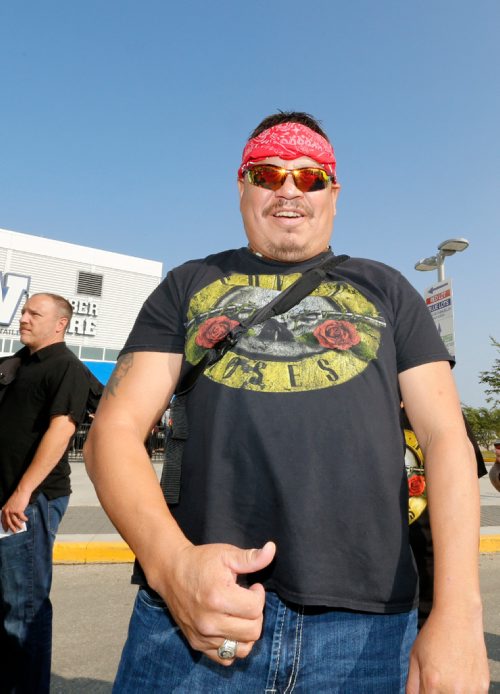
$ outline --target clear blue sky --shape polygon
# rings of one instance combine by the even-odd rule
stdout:
[[[415,272],[415,261],[436,251],[438,243],[455,235],[468,238],[470,249],[447,260],[446,269],[454,283],[457,356],[456,378],[463,402],[477,407],[485,403],[477,373],[492,366],[496,353],[489,343],[489,334],[500,340],[500,155],[500,3],[496,0],[382,0],[253,1],[155,0],[4,0],[0,1],[0,227],[163,261],[166,269],[185,260],[246,243],[239,215],[235,178],[244,141],[255,125],[275,109],[307,110],[320,119],[336,147],[341,192],[333,240],[334,251],[381,260],[401,270],[420,291],[436,280],[436,272]]]

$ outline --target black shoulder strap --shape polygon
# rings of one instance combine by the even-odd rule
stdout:
[[[250,327],[264,322],[273,316],[282,314],[289,310],[315,289],[327,275],[341,263],[348,259],[348,255],[328,256],[327,260],[308,270],[291,285],[266,305],[258,310],[247,320],[241,323],[213,348],[206,353],[203,358],[182,380],[176,391],[176,395],[170,406],[171,426],[166,441],[165,457],[160,482],[164,496],[168,504],[175,504],[179,502],[180,492],[182,459],[184,444],[189,435],[185,395],[195,384],[198,378],[207,367],[215,363],[230,349],[236,344],[238,340]]]
[[[5,386],[9,385],[15,378],[19,367],[21,363],[21,358],[13,356],[8,358],[0,364],[0,385]]]
[[[13,355],[5,358],[0,363],[0,386],[5,386],[10,384],[16,377],[18,368],[20,367],[22,359],[22,354],[26,351],[26,347],[23,347]]]
[[[21,353],[25,347],[11,356],[4,359],[0,364],[0,401],[3,399],[8,385],[14,381],[17,375],[17,373],[22,361]]]
[[[259,309],[244,322],[242,322],[232,330],[212,348],[208,350],[198,364],[186,374],[176,389],[176,395],[186,394],[195,384],[198,378],[206,368],[212,365],[222,358],[227,351],[235,346],[242,334],[246,333],[252,326],[263,323],[270,318],[287,312],[318,287],[322,280],[329,274],[341,263],[349,259],[347,255],[330,256],[325,260],[302,274],[296,281],[267,304]]]
[[[285,290],[276,296],[273,300],[253,314],[247,322],[240,324],[246,330],[254,325],[262,323],[274,316],[287,312],[318,287],[322,280],[340,264],[350,257],[346,255],[332,256],[326,260],[302,274],[296,281]]]

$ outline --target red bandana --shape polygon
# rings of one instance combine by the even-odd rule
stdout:
[[[241,165],[238,171],[238,177],[241,178],[243,167],[250,161],[255,161],[269,157],[279,157],[285,160],[295,159],[305,155],[323,165],[325,169],[330,175],[334,175],[336,163],[333,147],[325,138],[311,129],[299,123],[288,122],[277,125],[265,130],[256,137],[248,141],[243,152]]]

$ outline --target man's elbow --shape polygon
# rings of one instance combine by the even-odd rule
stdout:
[[[114,451],[123,437],[125,432],[131,428],[118,424],[116,417],[110,417],[107,412],[104,414],[98,412],[91,425],[82,449],[83,456],[87,471],[92,480],[96,473],[99,461],[106,457],[110,451]]]
[[[82,449],[82,453],[87,472],[92,479],[92,472],[94,460],[93,450],[92,431],[92,426],[88,433]]]
[[[93,474],[96,470],[98,449],[99,447],[98,443],[100,426],[99,418],[95,418],[90,427],[82,449],[82,453],[87,472],[90,478],[93,479]]]

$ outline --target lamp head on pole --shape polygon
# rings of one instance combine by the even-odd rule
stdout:
[[[468,239],[460,238],[454,238],[444,241],[438,245],[438,249],[446,255],[451,255],[457,252],[461,252],[467,249],[469,245]]]
[[[438,260],[436,256],[430,256],[432,257],[425,258],[418,261],[415,265],[415,269],[421,271],[427,271],[436,270],[438,266]]]
[[[459,252],[463,251],[469,246],[469,242],[464,238],[453,238],[441,242],[438,247],[438,253],[433,256],[419,260],[414,266],[417,271],[425,271],[438,270],[438,278],[440,281],[444,280],[444,258]]]

